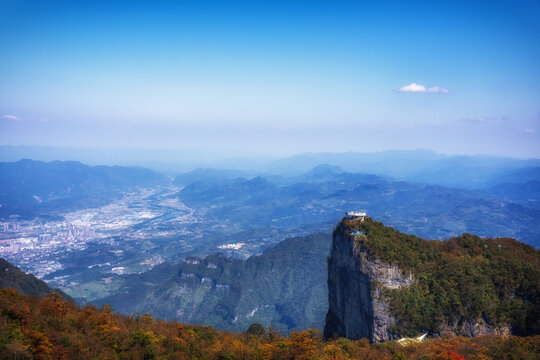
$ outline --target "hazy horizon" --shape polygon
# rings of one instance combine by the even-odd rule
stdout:
[[[523,158],[540,158],[540,3],[535,0],[431,2],[295,1],[165,2],[49,1],[0,1],[0,44],[4,52],[0,62],[0,145],[16,145],[108,149],[113,148],[179,152],[224,158],[248,156],[284,157],[307,152],[375,152],[393,149],[427,149],[446,154],[482,154]]]
[[[379,173],[400,173],[405,172],[414,173],[414,168],[404,170],[413,165],[426,171],[430,165],[434,169],[460,164],[467,164],[486,169],[508,169],[522,167],[540,167],[540,158],[499,156],[486,154],[444,154],[429,149],[389,150],[374,152],[307,152],[281,156],[228,156],[221,154],[200,154],[167,149],[91,148],[40,146],[10,146],[0,145],[0,162],[13,162],[25,159],[48,162],[57,161],[76,161],[87,165],[126,166],[140,166],[172,175],[205,168],[226,169],[245,171],[253,175],[261,174],[289,175],[302,173],[324,164],[339,166],[345,171],[378,173],[376,169],[380,166],[387,169]]]

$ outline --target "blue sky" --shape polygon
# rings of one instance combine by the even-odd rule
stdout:
[[[281,156],[304,152],[334,152],[424,148],[451,154],[493,154],[520,157],[540,157],[540,1],[526,0],[500,1],[186,1],[175,4],[157,1],[0,1],[0,145],[36,145],[164,149],[216,153],[222,156],[255,155]]]

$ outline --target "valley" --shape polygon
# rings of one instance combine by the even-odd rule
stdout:
[[[177,262],[191,254],[203,254],[218,251],[226,252],[237,257],[246,257],[258,251],[264,243],[260,242],[255,247],[252,241],[245,239],[239,245],[227,242],[227,235],[234,233],[236,229],[206,218],[203,212],[186,206],[174,196],[181,188],[172,186],[154,188],[138,188],[131,192],[122,194],[121,198],[101,207],[83,209],[71,212],[53,214],[61,220],[32,219],[11,219],[1,223],[0,255],[24,269],[71,293],[75,298],[92,299],[114,289],[116,281],[120,275],[137,274],[147,271],[164,262]],[[271,231],[264,238],[272,238]]]
[[[516,186],[498,188],[498,195],[480,190],[469,190],[395,180],[385,176],[347,172],[336,166],[322,164],[301,175],[283,176],[258,174],[251,177],[237,177],[240,173],[223,170],[199,170],[184,174],[173,180],[146,170],[137,181],[127,180],[125,174],[132,178],[132,169],[99,168],[94,178],[76,176],[80,168],[89,173],[96,173],[96,169],[77,163],[70,165],[56,162],[48,166],[63,169],[67,181],[63,184],[21,183],[27,190],[18,197],[1,193],[0,203],[10,205],[28,201],[36,216],[28,217],[26,212],[15,209],[0,220],[0,256],[66,292],[80,303],[110,304],[121,313],[152,313],[159,318],[211,325],[221,329],[242,331],[252,322],[271,324],[284,333],[310,327],[323,329],[324,312],[328,305],[326,283],[330,233],[346,210],[360,209],[400,231],[431,239],[441,240],[467,233],[474,233],[484,237],[513,237],[535,246],[539,243],[540,211],[523,200],[523,192],[516,194]],[[20,166],[31,167],[45,175],[51,172],[46,164],[23,161]],[[268,284],[254,292],[259,283]],[[89,201],[78,201],[84,194]]]
[[[0,360],[129,360],[316,360],[429,360],[540,359],[540,106],[540,4],[540,0],[514,1],[181,1],[0,1],[0,310]]]

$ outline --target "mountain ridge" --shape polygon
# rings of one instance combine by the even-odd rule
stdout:
[[[59,289],[53,289],[44,281],[36,278],[33,274],[29,274],[25,273],[18,268],[2,258],[0,258],[0,288],[13,289],[24,294],[35,296],[44,296],[53,293],[57,293],[67,300],[71,300],[72,298]]]

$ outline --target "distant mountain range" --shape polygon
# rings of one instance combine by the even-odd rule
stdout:
[[[328,164],[338,166],[348,172],[377,174],[401,180],[465,188],[478,188],[491,186],[495,183],[512,182],[522,183],[532,180],[540,180],[537,174],[532,177],[519,171],[524,168],[540,168],[540,159],[518,159],[485,155],[446,155],[427,150],[395,150],[367,153],[350,152],[342,153],[306,153],[282,158],[242,156],[231,159],[216,153],[206,154],[168,150],[122,149],[115,148],[103,149],[68,148],[41,146],[0,146],[0,161],[15,161],[26,158],[46,161],[75,159],[91,164],[125,165],[130,166],[134,165],[147,167],[171,174],[189,171],[199,168],[214,169],[229,169],[266,177],[279,175],[288,177],[300,175],[321,164]],[[517,170],[516,177],[511,181],[503,179]]]
[[[195,180],[207,180],[218,177],[231,179],[234,175],[246,177],[242,172],[256,176],[271,177],[275,176],[298,177],[322,164],[326,164],[342,171],[354,173],[375,174],[381,176],[400,180],[468,189],[476,189],[485,188],[502,183],[523,183],[533,180],[540,180],[540,159],[519,159],[482,155],[446,155],[427,150],[403,150],[401,151],[386,151],[371,153],[306,153],[278,159],[261,159],[257,161],[250,158],[225,159],[214,163],[208,162],[196,170],[180,175]],[[203,174],[209,175],[205,179],[201,176],[194,177]],[[181,183],[186,186],[187,181]],[[228,169],[218,171],[215,169]]]
[[[351,209],[365,209],[370,214],[399,229],[427,238],[442,239],[468,232],[486,236],[509,236],[536,246],[540,246],[540,167],[526,167],[502,171],[502,167],[531,164],[537,160],[513,160],[494,158],[480,158],[477,162],[490,165],[492,174],[497,164],[497,176],[484,179],[485,188],[468,190],[397,180],[388,176],[349,172],[336,165],[321,164],[301,174],[293,176],[273,175],[255,177],[253,172],[218,169],[200,169],[177,176],[173,183],[184,187],[176,196],[188,206],[203,212],[206,217],[232,224],[241,232],[267,228],[282,231],[308,226],[317,231],[328,231],[344,212]],[[49,162],[22,160],[12,163],[0,163],[0,219],[15,215],[23,218],[59,216],[63,212],[105,204],[138,186],[152,187],[171,183],[167,177],[148,169],[133,167],[107,166],[90,166],[77,162]],[[382,161],[391,155],[406,162],[418,156],[428,162],[439,158],[448,165],[449,157],[418,151],[364,155],[356,154],[343,155],[327,154],[327,160],[346,158],[377,161]],[[464,163],[474,164],[470,157]],[[363,165],[354,162],[349,167]],[[305,155],[308,159],[320,157]]]
[[[492,182],[508,182],[496,179],[514,175],[514,182],[522,182],[538,178],[538,173],[532,174],[527,172],[519,173],[521,168],[540,168],[540,160],[536,159],[525,160],[483,155],[445,155],[426,150],[410,150],[408,151],[386,151],[374,153],[318,153],[302,154],[277,160],[270,165],[268,171],[272,172],[300,174],[307,171],[320,164],[328,164],[338,166],[349,172],[361,172],[388,176],[399,180],[403,180],[456,187],[473,188],[481,187]]]
[[[174,180],[174,184],[179,186],[188,185],[198,181],[216,182],[220,182],[224,180],[227,180],[244,177],[244,178],[256,175],[256,172],[252,172],[239,170],[226,169],[200,168],[176,176]]]
[[[30,218],[36,216],[50,216],[56,212],[103,204],[118,196],[120,192],[126,191],[135,186],[153,186],[167,181],[164,176],[148,169],[133,167],[109,166],[90,166],[77,162],[71,161],[67,162],[55,161],[48,163],[30,160],[21,160],[13,163],[0,163],[0,218],[15,215],[25,218]]]
[[[178,200],[196,211],[203,224],[212,224],[206,237],[189,239],[190,254],[203,254],[180,264],[162,264],[143,274],[117,275],[113,295],[95,302],[110,303],[119,311],[127,313],[151,312],[159,317],[190,322],[210,324],[223,329],[244,330],[253,322],[271,324],[284,332],[313,327],[322,329],[326,305],[326,262],[331,237],[323,234],[291,238],[276,245],[277,241],[293,235],[323,232],[329,233],[346,210],[366,210],[369,215],[403,232],[430,239],[444,239],[470,233],[488,237],[512,237],[537,247],[540,243],[539,173],[534,161],[485,159],[489,171],[479,170],[483,175],[476,178],[463,173],[457,175],[461,179],[469,177],[468,189],[398,180],[381,170],[380,175],[348,171],[347,167],[361,168],[363,163],[353,161],[358,154],[351,154],[351,164],[319,164],[303,172],[277,174],[243,170],[201,169],[179,175],[173,182],[180,187],[164,195],[164,201],[174,203]],[[75,162],[45,162],[23,160],[13,163],[0,163],[0,217],[61,216],[62,212],[105,204],[136,187],[159,187],[172,184],[168,178],[149,169],[111,166],[90,166]],[[245,242],[244,254],[253,254],[266,247],[263,253],[245,260],[219,255],[202,256],[216,251],[218,245]],[[74,254],[73,259],[90,280],[102,281],[103,273],[91,273],[84,261],[97,245],[89,242],[87,251]],[[416,156],[429,163],[434,154],[418,152],[409,154],[392,154],[396,160],[402,155],[404,164]],[[144,249],[158,252],[159,248],[150,237]],[[116,257],[98,253],[100,263],[115,261]],[[432,170],[441,169],[450,169],[451,161],[442,166],[434,166]],[[379,155],[371,159],[376,163],[385,156]],[[167,238],[168,243],[175,247],[174,238]],[[238,256],[234,251],[225,249],[228,255]],[[477,189],[470,187],[474,183],[483,185]],[[418,164],[409,174],[422,167]],[[62,270],[68,275],[71,268]]]
[[[204,212],[205,216],[232,224],[240,231],[250,231],[256,228],[292,229],[308,225],[317,231],[328,231],[344,212],[351,209],[365,209],[372,215],[399,229],[428,238],[442,239],[468,232],[486,236],[510,236],[536,246],[540,245],[540,167],[527,167],[501,171],[501,166],[529,165],[537,160],[515,160],[486,158],[482,164],[490,164],[492,173],[497,165],[499,175],[484,179],[485,188],[468,190],[396,180],[393,177],[349,172],[336,165],[326,164],[319,165],[301,174],[293,176],[276,175],[254,176],[254,172],[218,169],[200,169],[177,176],[173,183],[184,187],[176,196],[185,204]],[[66,211],[105,204],[137,186],[151,187],[171,183],[168,178],[151,170],[135,167],[105,166],[90,166],[77,162],[44,162],[28,160],[22,160],[12,163],[0,163],[0,219],[15,215],[26,219],[38,216],[50,217]],[[391,154],[396,159],[422,158],[428,162],[441,157],[443,162],[449,162],[448,157],[427,152],[396,152]],[[390,155],[385,153],[368,155],[350,154],[351,159],[382,161]],[[327,160],[344,158],[330,153]]]
[[[302,175],[293,177],[268,177],[200,180],[186,186],[177,195],[186,205],[205,210],[205,216],[228,221],[239,225],[245,230],[267,226],[274,227],[291,227],[309,224],[323,224],[335,223],[345,211],[353,209],[365,209],[370,214],[401,230],[427,238],[443,239],[468,232],[486,236],[509,236],[536,246],[540,246],[540,210],[538,206],[538,193],[535,180],[525,184],[502,184],[482,190],[468,190],[394,180],[380,176],[345,172],[338,167],[329,165],[320,165]]]

